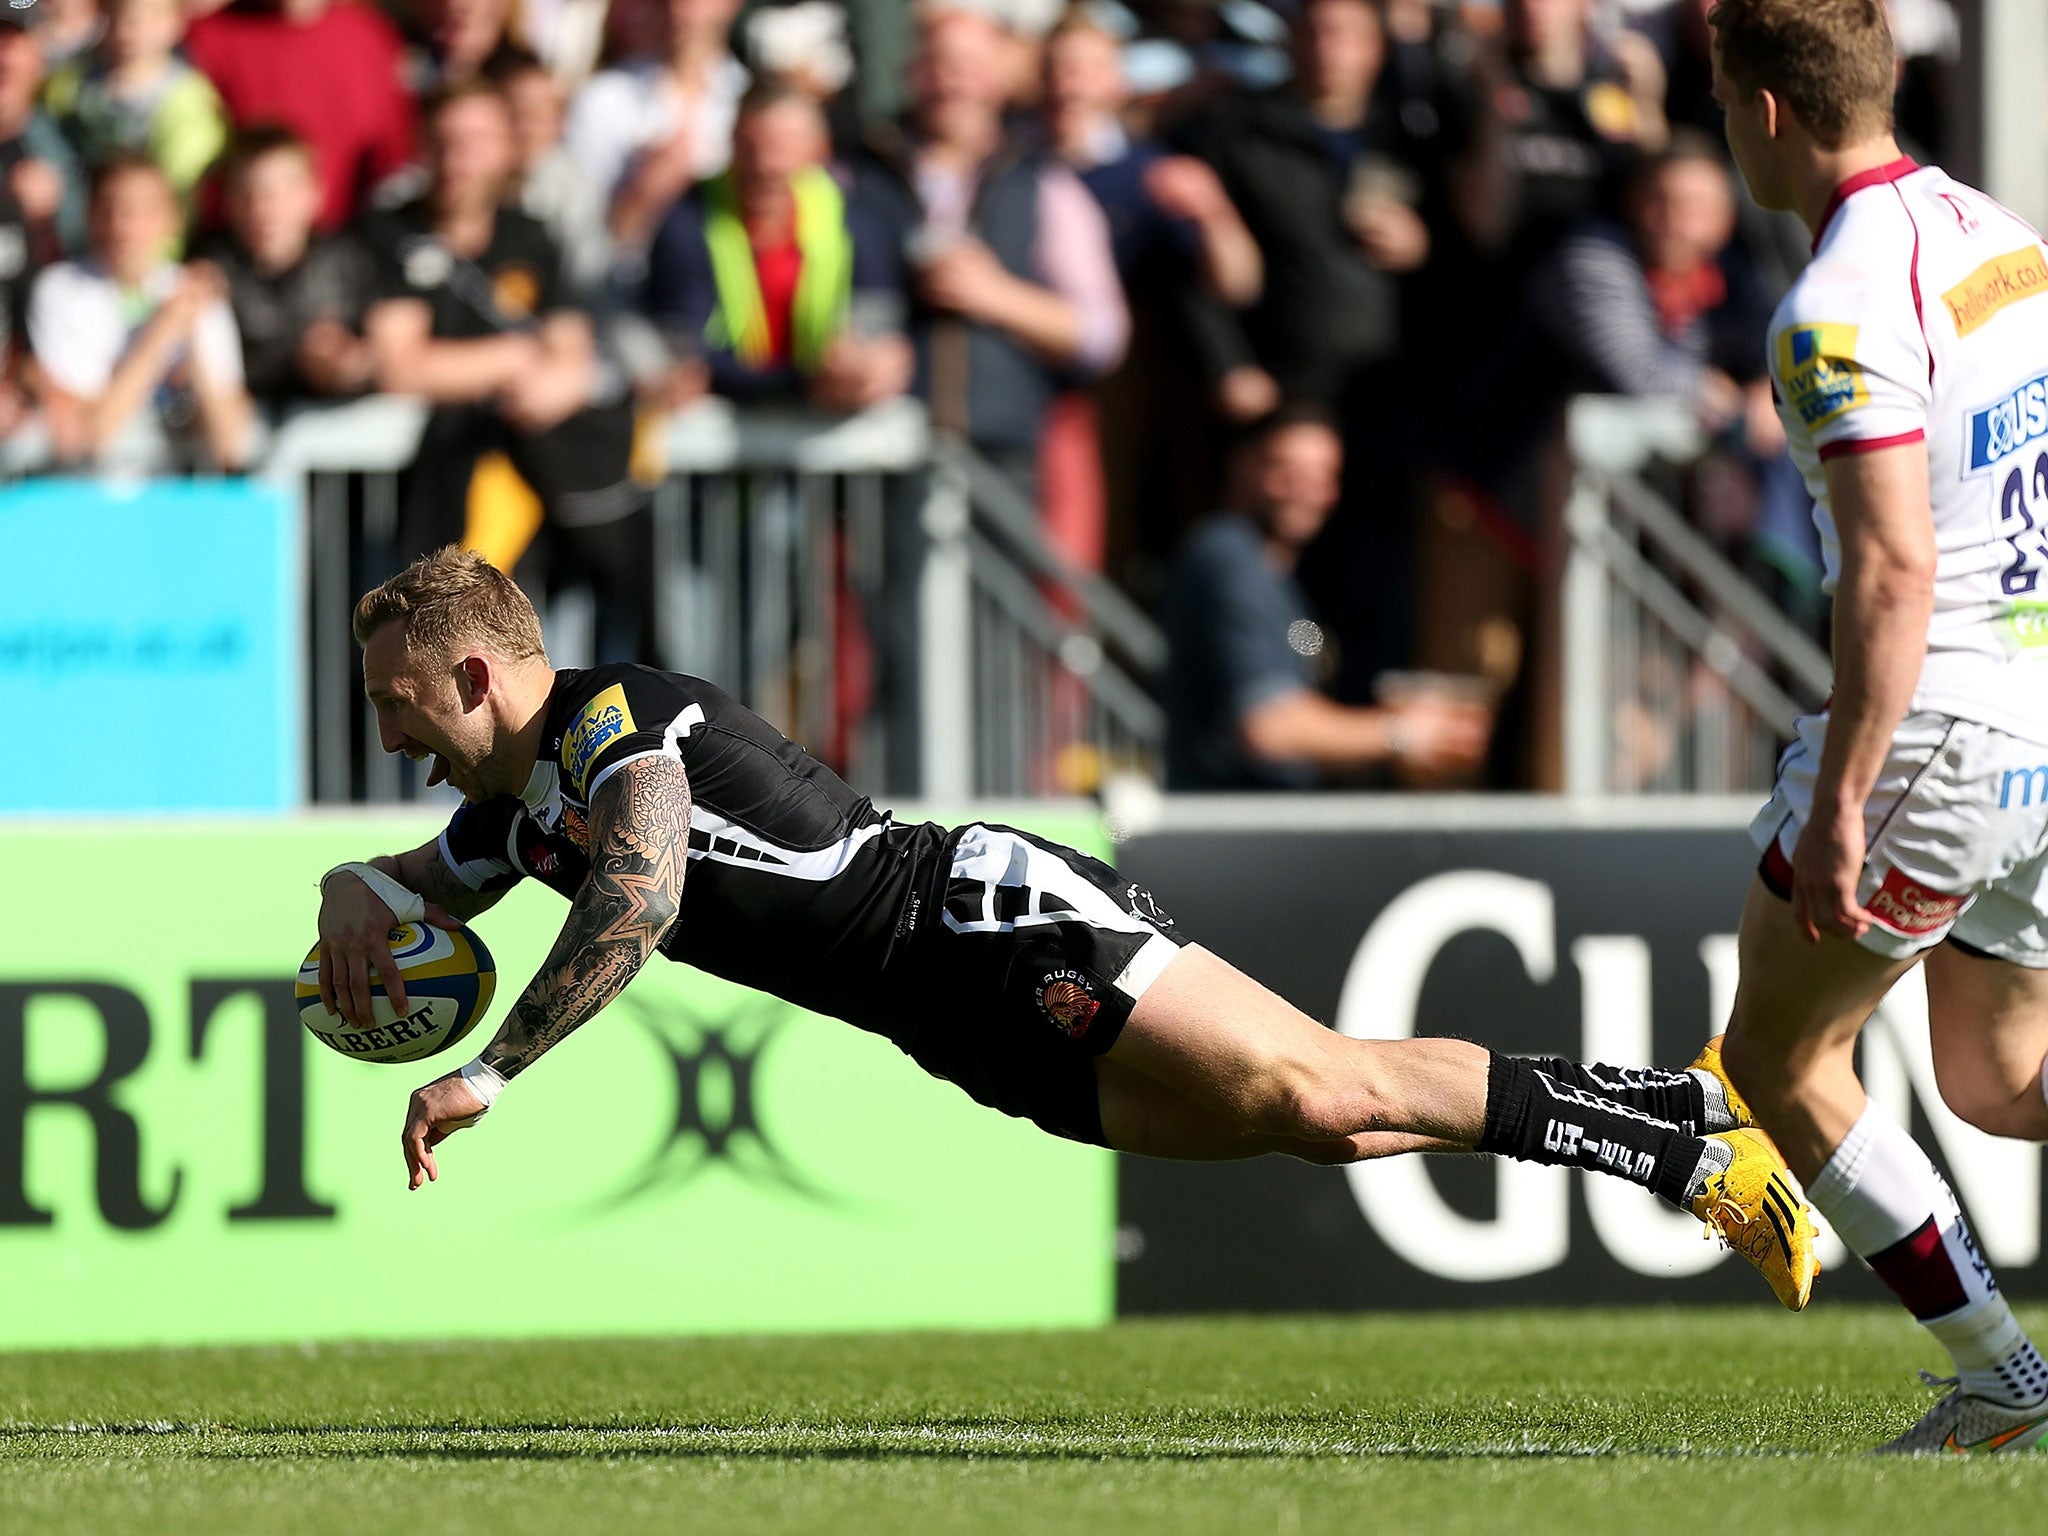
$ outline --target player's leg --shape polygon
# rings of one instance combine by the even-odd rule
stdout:
[[[1789,905],[1757,878],[1748,893],[1738,937],[1740,979],[1723,1054],[1730,1076],[1761,1125],[1771,1134],[1794,1171],[1809,1185],[1867,1107],[1854,1062],[1855,1043],[1868,1018],[1891,987],[1918,961],[1918,954],[1892,958],[1848,941],[1827,937],[1810,944],[1793,925]]]
[[[1151,1078],[1212,1116],[1249,1134],[1311,1142],[1343,1141],[1363,1133],[1398,1134],[1545,1163],[1579,1166],[1627,1177],[1686,1207],[1708,1178],[1728,1166],[1728,1154],[1680,1128],[1551,1077],[1535,1064],[1452,1039],[1360,1040],[1326,1029],[1254,980],[1203,949],[1190,947],[1179,952],[1140,998],[1108,1053],[1109,1059]]]
[[[1029,1118],[1052,1134],[1159,1155],[1230,1158],[1274,1150],[1341,1161],[1426,1148],[1470,1149],[1617,1174],[1659,1191],[1732,1239],[1763,1230],[1768,1199],[1795,1205],[1776,1154],[1760,1136],[1703,1137],[1461,1040],[1362,1041],[1329,1030],[1210,953],[1188,946],[1153,897],[1097,859],[1013,829],[976,823],[955,831],[941,919],[892,1008],[869,1027],[903,1029],[902,1001],[929,998],[931,1013],[906,1031],[905,1049],[924,1067],[989,1106]],[[1783,1256],[1734,1242],[1790,1307],[1803,1306],[1812,1274],[1793,1262],[1811,1238],[1796,1213]],[[1161,1086],[1166,1098],[1119,1099],[1113,1074],[1107,1103],[1097,1068],[1102,1060]]]
[[[1703,1047],[1692,1066],[1679,1070],[1648,1067],[1625,1067],[1604,1063],[1582,1063],[1559,1057],[1518,1057],[1557,1083],[1589,1093],[1660,1120],[1671,1122],[1693,1135],[1702,1136],[1738,1129],[1748,1123],[1720,1067],[1718,1037]]]
[[[1939,1449],[1951,1431],[1961,1430],[1965,1443],[2039,1428],[2033,1410],[2048,1403],[2048,1368],[2017,1323],[1976,1247],[1954,1195],[1910,1133],[1868,1102],[1854,1069],[1854,1042],[1871,1012],[1920,955],[1879,954],[1859,944],[1827,937],[1812,945],[1794,927],[1787,904],[1758,880],[1751,893],[1739,935],[1741,979],[1724,1054],[1734,1083],[1805,1183],[1808,1196],[1842,1239],[1951,1353],[1962,1387],[1895,1445],[1899,1450]],[[1944,982],[1929,984],[1953,986],[1954,966],[1939,961]]]
[[[2032,1141],[2048,1140],[2048,971],[2005,961],[1985,952],[1965,949],[1952,940],[1929,955],[1925,967],[1935,1071],[1944,1102],[1961,1118],[1992,1135]]]
[[[1002,1004],[971,1032],[941,1026],[921,1031],[912,1053],[928,1068],[999,1108],[1016,1101],[1044,1126],[1082,1125],[1083,1135],[1106,1135],[1092,1101],[1083,1117],[1067,1102],[1055,1114],[1032,1108],[1012,1091],[1036,1071],[1034,1057],[1057,1043],[1063,1053],[1102,1056],[1163,1086],[1173,1097],[1232,1130],[1224,1144],[1348,1143],[1358,1156],[1412,1148],[1413,1141],[1353,1142],[1360,1136],[1395,1136],[1619,1173],[1686,1203],[1704,1177],[1727,1166],[1732,1155],[1675,1125],[1629,1109],[1470,1043],[1449,1039],[1358,1040],[1327,1029],[1248,976],[1199,947],[1184,947],[1176,926],[1149,893],[1090,856],[1010,828],[975,823],[957,832],[943,913],[943,941],[924,959],[923,981],[954,1001],[997,977]],[[1197,1127],[1186,1139],[1210,1146],[1208,1131]]]
[[[1311,1139],[1271,1135],[1253,1131],[1206,1111],[1162,1083],[1104,1057],[1095,1062],[1102,1125],[1108,1145],[1118,1151],[1142,1156],[1193,1161],[1228,1161],[1278,1153],[1320,1165],[1339,1165],[1365,1159],[1416,1152],[1464,1152],[1472,1149],[1397,1133],[1364,1133],[1347,1138]]]

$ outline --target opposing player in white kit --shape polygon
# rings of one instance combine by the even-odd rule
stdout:
[[[1816,499],[1834,605],[1835,693],[1825,714],[1803,721],[1754,832],[1764,857],[1740,926],[1741,979],[1724,1056],[1731,1077],[1836,1231],[1952,1354],[1957,1374],[1929,1414],[1887,1450],[1959,1452],[2027,1449],[2048,1438],[2048,1367],[2012,1315],[1947,1186],[1910,1134],[1870,1106],[1853,1068],[1856,1037],[1884,994],[1917,963],[1924,968],[1940,1091],[1959,1115],[1994,1135],[2048,1141],[2048,513],[2048,250],[2034,230],[1987,196],[1902,156],[1892,136],[1893,48],[1881,0],[1725,0],[1714,11],[1716,83],[1734,156],[1760,205],[1797,212],[1814,233],[1814,259],[1772,321],[1768,356],[1794,454]]]

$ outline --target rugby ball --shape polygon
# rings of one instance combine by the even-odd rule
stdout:
[[[341,1054],[367,1062],[391,1064],[418,1061],[462,1040],[487,1013],[495,988],[495,963],[481,939],[466,925],[451,931],[420,923],[401,923],[389,931],[389,948],[402,976],[409,1010],[402,1017],[392,1005],[374,965],[369,973],[376,1025],[361,1030],[324,1006],[319,991],[320,946],[316,944],[300,967],[295,992],[303,1024],[318,1041]]]

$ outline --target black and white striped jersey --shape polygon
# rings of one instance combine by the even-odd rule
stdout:
[[[589,873],[588,805],[599,786],[625,763],[664,754],[683,763],[692,796],[689,861],[680,915],[660,947],[669,957],[812,1008],[847,1018],[850,1005],[871,1001],[889,960],[942,901],[950,859],[947,830],[928,824],[901,826],[753,712],[707,681],[632,664],[559,672],[546,712],[539,758],[524,792],[461,806],[441,838],[441,856],[472,890],[499,890],[531,876],[572,899]]]

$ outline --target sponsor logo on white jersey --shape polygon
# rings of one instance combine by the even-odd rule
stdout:
[[[1991,406],[1973,412],[1969,418],[1969,473],[1979,473],[2039,438],[2048,437],[2048,374],[2027,382]]]

